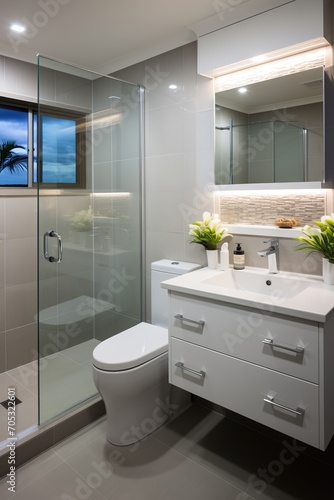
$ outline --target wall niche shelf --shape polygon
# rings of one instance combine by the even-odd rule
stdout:
[[[220,185],[212,184],[207,187],[209,191],[265,191],[288,190],[306,190],[315,189],[319,190],[324,189],[333,189],[333,183],[324,183],[320,181],[314,181],[312,182],[270,183],[242,184],[228,184]]]
[[[295,227],[290,229],[284,228],[280,228],[276,226],[272,226],[240,224],[223,224],[230,234],[235,235],[245,235],[266,237],[285,238],[293,238],[302,235],[301,227]]]

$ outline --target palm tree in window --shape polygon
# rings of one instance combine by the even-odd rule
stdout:
[[[14,141],[0,141],[0,174],[3,170],[8,169],[12,173],[19,172],[17,171],[27,170],[28,164],[28,156],[27,152],[24,147],[19,145]],[[16,150],[22,150],[25,152],[18,151]]]

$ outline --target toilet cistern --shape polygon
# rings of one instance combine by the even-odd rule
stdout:
[[[271,274],[276,274],[278,273],[279,261],[279,243],[278,239],[272,239],[274,240],[264,241],[264,243],[269,243],[269,247],[265,249],[261,250],[257,252],[259,256],[264,257],[268,256],[268,272]]]

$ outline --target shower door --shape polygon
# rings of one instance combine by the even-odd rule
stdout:
[[[38,333],[39,355],[39,422],[44,423],[97,395],[92,376],[92,351],[100,341],[140,322],[143,316],[142,243],[142,200],[141,185],[142,145],[141,124],[143,91],[140,87],[44,57],[38,56],[38,115],[35,120],[36,147],[37,151],[34,176],[38,187]]]

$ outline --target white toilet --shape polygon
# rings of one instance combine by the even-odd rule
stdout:
[[[111,337],[100,343],[93,351],[93,374],[94,382],[105,404],[107,417],[107,439],[110,443],[122,446],[132,444],[144,438],[164,423],[172,412],[169,403],[170,387],[168,380],[168,301],[167,290],[161,288],[161,282],[178,275],[184,274],[199,268],[197,264],[165,260],[160,260],[151,264],[151,288],[152,324],[143,322]]]

